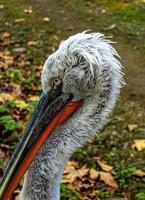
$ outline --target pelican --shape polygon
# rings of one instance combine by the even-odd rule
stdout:
[[[99,132],[105,124],[108,116],[112,110],[115,104],[121,88],[124,82],[123,79],[122,66],[119,60],[119,56],[116,50],[111,45],[112,42],[99,33],[82,32],[72,36],[61,43],[58,49],[53,54],[49,56],[44,65],[41,77],[42,89],[42,93],[35,112],[31,120],[12,157],[1,182],[0,195],[0,199],[5,200],[9,200],[14,190],[25,172],[24,182],[20,196],[20,200],[60,200],[60,181],[62,177],[65,166],[70,157],[77,148],[82,146],[85,142]]]

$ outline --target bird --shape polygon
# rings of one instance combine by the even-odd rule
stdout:
[[[53,106],[53,102],[61,95],[71,94],[70,96],[72,104],[76,102],[80,102],[79,105],[67,120],[57,126],[52,132],[52,133],[44,142],[29,166],[25,175],[22,190],[20,194],[20,200],[60,200],[60,182],[62,178],[66,163],[77,148],[82,147],[89,138],[93,139],[94,136],[100,132],[107,122],[107,118],[112,111],[116,103],[121,89],[124,84],[124,81],[122,69],[123,68],[120,62],[120,57],[112,45],[113,42],[100,33],[84,31],[71,36],[67,39],[61,42],[57,50],[48,57],[44,64],[41,76],[41,80],[43,95],[41,96],[49,96],[49,101],[51,102],[48,111],[50,114],[50,109],[55,109],[62,100],[55,102],[55,106]],[[41,114],[47,110],[47,104],[43,105],[42,99],[39,104],[43,107]],[[43,119],[37,128],[35,126],[34,132],[38,129],[45,120]],[[56,94],[59,87],[59,96],[51,98]],[[50,97],[51,91],[55,91],[53,95]],[[42,132],[42,126],[39,132]],[[36,112],[36,116],[40,113]]]

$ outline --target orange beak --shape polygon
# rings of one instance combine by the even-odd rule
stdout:
[[[34,114],[32,118],[17,147],[11,159],[0,184],[0,200],[7,200],[11,199],[13,193],[20,181],[23,176],[30,165],[35,156],[45,141],[50,135],[54,130],[57,127],[70,117],[73,113],[76,110],[80,107],[81,101],[72,101],[72,94],[63,94],[60,87],[50,92],[46,95],[42,94]]]

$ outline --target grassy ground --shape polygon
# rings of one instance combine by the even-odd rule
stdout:
[[[43,64],[47,56],[56,49],[59,43],[63,37],[71,32],[64,33],[57,29],[53,21],[49,20],[45,12],[41,12],[34,4],[27,1],[22,1],[10,0],[9,2],[0,0],[0,64],[1,68],[0,83],[1,92],[0,95],[0,148],[0,167],[1,169],[0,174],[2,175],[5,167],[17,143],[19,138],[25,127],[36,104],[41,90],[40,85],[40,76]],[[143,173],[145,165],[145,150],[133,148],[135,139],[145,139],[145,115],[144,111],[145,107],[141,97],[137,102],[135,97],[129,98],[123,93],[117,105],[113,114],[108,121],[107,125],[102,132],[96,135],[93,142],[88,142],[85,147],[78,149],[73,156],[71,160],[75,173],[80,170],[86,173],[80,177],[77,177],[74,182],[64,182],[61,186],[61,198],[64,200],[95,199],[117,199],[141,200],[145,199],[145,177]],[[64,13],[66,9],[85,23],[91,23],[104,32],[112,34],[119,40],[127,41],[131,44],[133,48],[143,51],[145,44],[143,39],[145,32],[143,22],[145,15],[145,4],[140,1],[130,1],[126,2],[113,0],[111,4],[106,0],[92,0],[88,1],[82,0],[76,1],[74,0],[70,1],[60,0]],[[104,171],[98,161],[98,159],[113,167],[113,171],[109,172],[119,187],[113,190],[106,182],[96,178],[92,178],[89,171],[94,168],[95,172]],[[142,174],[137,174],[138,169],[142,171]],[[72,174],[71,169],[68,174]]]
[[[82,0],[75,0],[69,1],[65,0],[61,0],[62,4],[68,9],[79,14],[79,17],[86,21],[88,21],[94,25],[94,26],[99,27],[101,31],[113,34],[118,37],[126,39],[138,48],[144,48],[145,46],[144,37],[145,33],[145,29],[143,25],[144,24],[145,14],[145,4],[142,0],[136,1],[137,0],[129,1],[123,1],[114,0],[110,2],[107,0],[88,0],[90,1]]]

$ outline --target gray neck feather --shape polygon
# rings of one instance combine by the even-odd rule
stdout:
[[[86,99],[81,107],[67,122],[54,131],[50,138],[44,144],[31,165],[25,177],[23,188],[21,194],[21,200],[56,200],[60,199],[59,189],[59,185],[64,169],[66,163],[72,154],[76,149],[84,144],[87,139],[91,137],[102,128],[106,121],[107,116],[114,106],[116,97],[120,89],[113,85],[117,82],[116,78],[113,78],[114,74],[108,76],[108,70],[104,69],[101,80],[102,82],[104,78],[108,78],[108,81],[104,82],[107,83],[103,87],[101,92],[96,91],[96,95],[91,96]]]
[[[90,38],[94,38],[92,42],[88,49],[87,43],[83,43],[81,50],[79,46],[74,45],[77,51],[82,51],[85,47],[84,56],[88,56],[87,51],[88,53],[92,47],[92,56],[95,51],[94,59],[88,61],[88,63],[97,59],[101,59],[101,55],[106,62],[102,61],[102,65],[97,63],[95,66],[97,71],[97,86],[90,95],[86,96],[84,100],[83,104],[79,110],[65,123],[57,128],[52,134],[46,141],[37,155],[33,161],[30,167],[25,176],[24,184],[22,190],[20,200],[59,200],[60,198],[59,186],[63,173],[65,165],[68,160],[75,150],[80,147],[85,143],[88,138],[92,137],[102,128],[106,121],[107,117],[112,110],[114,106],[122,84],[122,80],[121,67],[120,63],[115,59],[113,55],[117,55],[117,52],[108,44],[106,40],[101,39],[99,34],[87,34],[83,33],[72,37],[62,44],[57,53],[60,51],[60,55],[62,55],[62,48],[64,53],[66,53],[63,48],[69,44],[69,48],[71,48],[71,53],[73,45],[70,45],[70,43],[75,44],[73,40],[80,42],[85,38],[88,37],[88,39],[83,41],[90,41]],[[47,70],[48,61],[46,61],[44,68],[44,74],[42,74],[43,84],[44,91],[47,87],[48,83],[47,81],[49,77],[46,77],[45,74],[48,75]],[[97,53],[100,51],[96,51],[96,46],[99,48],[101,53]],[[64,56],[59,56],[61,61]],[[96,45],[95,47],[94,41],[96,41]],[[100,55],[98,57],[95,55]]]

